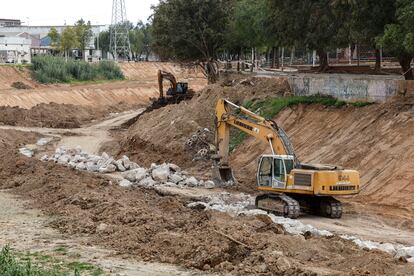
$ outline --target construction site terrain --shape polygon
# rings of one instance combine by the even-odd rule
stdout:
[[[251,207],[256,191],[256,170],[258,156],[269,152],[268,146],[248,137],[240,142],[229,157],[239,184],[227,187],[217,187],[211,180],[212,161],[203,149],[214,143],[214,108],[218,99],[224,98],[240,105],[252,100],[263,100],[292,95],[288,83],[284,78],[225,75],[217,84],[208,85],[200,70],[169,63],[148,63],[121,63],[127,81],[45,85],[31,80],[28,70],[5,66],[0,67],[0,208],[1,213],[0,242],[21,251],[38,252],[62,259],[92,263],[108,274],[129,275],[211,275],[217,274],[252,275],[414,275],[414,95],[396,96],[387,102],[360,106],[349,105],[327,106],[320,104],[300,104],[285,108],[273,119],[284,128],[291,139],[299,158],[304,162],[340,165],[360,171],[362,191],[359,195],[343,198],[344,215],[338,220],[306,215],[294,220],[267,214]],[[196,93],[191,100],[145,112],[151,98],[158,97],[157,73],[159,69],[171,72],[181,81],[186,81]],[[26,89],[13,88],[20,82]]]

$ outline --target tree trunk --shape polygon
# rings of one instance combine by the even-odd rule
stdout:
[[[316,51],[319,58],[319,63],[320,63],[318,71],[321,72],[326,72],[326,71],[329,67],[328,61],[328,57],[327,52],[321,49],[319,49]]]
[[[377,73],[381,72],[381,54],[380,49],[377,49],[376,47],[375,52],[376,61],[375,64],[375,73]]]
[[[205,76],[207,77],[208,83],[209,84],[213,84],[217,82],[219,77],[219,71],[217,65],[215,61],[210,60],[210,61],[199,63],[200,67],[201,66]]]
[[[405,80],[414,80],[413,70],[411,67],[411,62],[413,58],[413,56],[409,54],[404,54],[399,57],[399,62],[403,70]]]
[[[279,59],[280,55],[280,49],[278,46],[277,51],[276,53],[275,51],[276,57],[276,68],[280,68],[280,57]]]
[[[271,68],[275,68],[276,60],[276,55],[277,55],[276,51],[276,47],[272,47],[272,51],[271,53],[272,57]]]

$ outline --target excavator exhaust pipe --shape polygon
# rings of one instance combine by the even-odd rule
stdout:
[[[237,183],[236,179],[234,177],[232,169],[229,167],[225,167],[213,166],[213,173],[212,175],[214,183],[218,186],[229,186],[233,185]]]

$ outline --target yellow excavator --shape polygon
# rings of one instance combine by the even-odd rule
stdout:
[[[359,172],[355,170],[347,170],[337,166],[304,164],[299,161],[295,153],[292,145],[285,131],[272,120],[264,118],[244,108],[224,99],[219,99],[216,106],[216,142],[217,154],[213,156],[214,162],[213,178],[216,184],[237,183],[229,163],[229,152],[230,128],[234,127],[248,134],[269,145],[272,154],[263,155],[259,158],[256,179],[257,189],[264,193],[257,196],[255,202],[257,208],[270,212],[280,214],[293,219],[298,217],[301,211],[333,218],[340,218],[342,214],[342,205],[334,196],[354,195],[360,192],[360,179]]]
[[[183,100],[187,100],[191,99],[194,93],[188,89],[188,83],[184,82],[177,82],[175,77],[172,73],[165,71],[159,70],[158,73],[159,92],[159,96],[158,100],[159,104],[167,104],[172,103],[176,104]],[[168,80],[170,82],[170,86],[167,91],[165,96],[164,93],[163,84],[164,80]]]

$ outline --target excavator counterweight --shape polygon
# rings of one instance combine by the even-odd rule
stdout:
[[[300,211],[319,214],[333,218],[340,218],[342,214],[342,207],[340,202],[332,196],[354,195],[360,192],[360,179],[358,171],[352,170],[347,170],[337,166],[301,163],[298,159],[286,132],[271,119],[266,119],[244,108],[221,98],[216,104],[216,147],[218,151],[214,159],[213,180],[219,185],[226,185],[230,182],[236,183],[229,161],[230,128],[234,127],[269,145],[271,154],[262,155],[259,159],[256,177],[257,189],[264,193],[256,198],[256,206],[264,210],[284,215],[291,218],[298,218]]]

